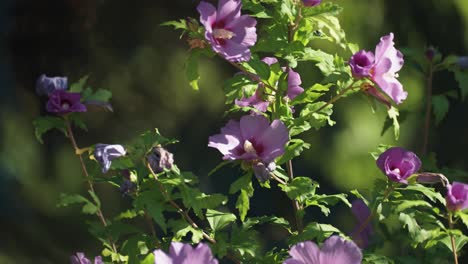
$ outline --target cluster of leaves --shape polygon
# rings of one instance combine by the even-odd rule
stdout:
[[[277,167],[272,174],[278,182],[276,189],[270,187],[270,181],[259,182],[261,187],[283,192],[294,204],[296,225],[282,217],[268,215],[256,217],[249,216],[250,202],[255,193],[253,171],[249,169],[230,185],[228,194],[208,194],[197,188],[198,178],[193,173],[181,170],[175,164],[159,173],[153,171],[147,160],[154,147],[165,147],[178,141],[161,136],[158,130],[148,131],[125,145],[127,155],[113,160],[110,172],[103,175],[92,153],[93,147],[81,149],[79,155],[89,150],[83,162],[89,174],[89,183],[102,182],[112,185],[132,202],[130,206],[116,216],[105,219],[101,210],[101,200],[91,187],[88,193],[90,198],[78,194],[62,195],[58,206],[81,205],[83,214],[96,215],[98,220],[89,222],[90,232],[104,244],[102,255],[108,260],[119,263],[140,264],[154,263],[152,249],[157,248],[167,249],[171,241],[209,242],[214,253],[219,258],[233,258],[245,263],[280,263],[287,258],[287,248],[301,241],[310,240],[321,242],[334,233],[346,238],[347,233],[330,224],[311,221],[302,227],[300,223],[311,207],[316,207],[327,217],[337,202],[352,207],[345,193],[331,194],[318,193],[319,183],[306,176],[294,177],[283,168],[311,145],[297,136],[307,131],[333,125],[333,102],[324,98],[330,94],[343,97],[359,92],[361,82],[354,79],[345,61],[358,49],[357,45],[348,42],[337,17],[342,8],[332,3],[325,3],[309,9],[292,0],[244,0],[242,9],[258,20],[258,42],[251,48],[252,58],[247,62],[229,62],[240,71],[223,83],[226,96],[227,113],[259,111],[251,107],[240,107],[234,104],[235,100],[252,96],[261,86],[270,103],[265,115],[271,119],[280,119],[287,127],[291,138],[285,148],[285,153],[275,160]],[[445,201],[436,189],[418,184],[397,187],[385,181],[377,181],[369,205],[379,222],[379,238],[391,241],[395,237],[399,239],[401,247],[425,249],[451,248],[449,237],[456,236],[457,249],[461,249],[468,239],[461,230],[447,228],[445,224]],[[193,18],[163,23],[182,31],[181,37],[186,37],[190,46],[190,53],[186,66],[186,76],[192,88],[199,89],[198,59],[202,56],[212,57],[216,55],[204,38],[204,28]],[[302,63],[312,63],[324,78],[315,84],[302,84],[304,92],[291,100],[286,97],[289,69],[297,69]],[[38,140],[42,143],[42,134],[55,128],[68,135],[69,122],[86,130],[78,114],[69,114],[66,118],[52,116],[40,117],[34,123]],[[105,90],[94,91],[86,86],[87,76],[69,87],[71,92],[80,92],[84,102],[98,102],[105,107],[112,94]],[[263,226],[280,229],[284,235],[281,248],[263,248],[260,230]],[[365,251],[364,263],[395,263],[394,260],[375,253],[384,242],[380,241]],[[390,106],[382,134],[393,125],[395,137],[399,136],[399,119],[405,114]],[[447,57],[444,61],[434,63],[434,69],[448,69],[453,71],[462,86],[466,86],[466,73],[449,66],[451,58]],[[332,42],[339,52],[324,51],[313,47],[316,41]],[[434,105],[437,121],[441,120],[444,104],[437,101]],[[276,57],[279,62],[269,65],[261,60],[265,54]],[[396,263],[418,263],[410,257],[399,257]],[[458,212],[456,218],[467,224],[468,216]],[[353,191],[354,196],[367,201],[358,191]],[[227,162],[223,162],[209,174],[214,173]],[[467,94],[468,89],[462,88],[462,98]]]

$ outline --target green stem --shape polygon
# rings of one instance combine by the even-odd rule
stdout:
[[[299,233],[302,233],[303,231],[303,220],[299,213],[302,209],[298,201],[294,199],[295,200],[292,200],[296,225],[296,228]],[[291,182],[294,178],[292,163],[292,159],[287,162],[287,169],[288,177],[290,178]]]
[[[431,62],[429,66],[428,74],[426,82],[427,82],[426,93],[426,103],[425,120],[423,134],[423,144],[421,152],[422,155],[426,155],[428,146],[429,130],[431,121],[431,113],[432,101],[431,103],[432,92],[433,72],[434,72],[433,67],[433,63]]]
[[[361,224],[356,233],[356,237],[358,235],[365,229],[372,219],[373,215],[375,215],[375,214],[377,207],[377,203],[375,203],[371,211],[371,212],[364,222]],[[383,196],[382,202],[386,200],[392,191],[394,190],[395,186],[392,181],[391,183],[390,181],[390,185],[386,190]]]
[[[95,191],[92,180],[88,172],[82,156],[83,152],[78,146],[74,137],[73,131],[70,124],[69,120],[65,117],[65,124],[67,131],[68,138],[69,138],[71,142],[74,149],[75,153],[79,158],[82,170],[87,181],[88,185],[88,190],[93,193],[97,196],[97,194]],[[107,221],[100,207],[97,207],[97,215],[100,221],[104,227],[107,227],[108,225]],[[111,245],[114,252],[115,253],[117,253],[117,249],[115,244],[112,239],[109,236],[108,241],[110,245]]]
[[[458,259],[457,252],[455,244],[455,239],[452,233],[450,235],[452,250],[454,259],[454,263],[457,264],[458,264]],[[453,230],[453,225],[452,212],[449,212],[448,215],[448,222],[450,231]]]
[[[332,104],[338,100],[348,91],[354,88],[356,88],[352,86],[357,82],[355,81],[353,81],[349,86],[341,90],[337,95],[333,97],[325,104],[313,112],[314,113],[318,112],[322,110],[327,107],[327,106]]]

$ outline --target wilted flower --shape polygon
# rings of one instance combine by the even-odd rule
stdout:
[[[49,95],[49,99],[46,106],[47,111],[51,113],[62,114],[66,114],[74,112],[86,112],[87,110],[86,106],[80,102],[82,96],[78,93],[74,93],[68,92],[64,90],[55,90]]]
[[[267,165],[261,162],[259,162],[253,165],[253,170],[256,177],[260,182],[264,182],[270,179],[271,178],[271,174],[276,168],[276,164],[273,162],[271,162]]]
[[[468,185],[463,183],[457,182],[453,182],[453,184],[448,184],[447,186],[446,203],[447,208],[452,211],[464,210],[464,209],[468,208]]]
[[[78,252],[76,254],[70,257],[71,264],[104,264],[104,263],[101,256],[96,256],[93,263],[88,259],[86,258],[84,253]]]
[[[304,5],[307,6],[315,6],[320,4],[321,2],[321,0],[303,0]]]
[[[257,40],[256,29],[256,20],[248,15],[240,15],[241,8],[242,4],[240,0],[219,0],[217,9],[211,4],[203,1],[198,5],[197,9],[201,16],[200,19],[205,28],[205,38],[211,45],[213,50],[228,60],[237,62],[250,60],[251,55],[249,47],[253,46]]]
[[[449,185],[449,181],[448,180],[443,174],[437,173],[425,172],[421,172],[423,173],[418,173],[417,176],[416,181],[419,183],[425,184],[429,184],[442,183],[444,187]]]
[[[239,121],[230,120],[225,127],[221,128],[221,133],[210,137],[208,146],[218,149],[224,155],[223,159],[228,160],[254,160],[263,162],[264,164],[268,164],[276,158],[284,153],[286,144],[289,138],[289,134],[285,125],[279,120],[275,120],[270,124],[268,119],[262,115],[247,115],[242,117]]]
[[[399,147],[393,147],[388,149],[379,156],[376,162],[380,170],[391,180],[395,182],[403,183],[408,184],[406,179],[413,174],[418,171],[421,165],[421,161],[420,160],[415,153],[412,152]]]
[[[251,97],[247,98],[243,98],[239,100],[235,99],[235,104],[242,107],[251,106],[262,112],[266,112],[270,102],[267,99],[266,102],[263,98],[263,93],[265,88],[263,84],[259,84],[259,85],[255,93]],[[299,74],[291,69],[289,69],[288,74],[288,88],[286,96],[289,100],[293,99],[305,90],[300,86],[302,82]],[[278,63],[277,59],[273,57],[266,57],[261,60],[270,66],[273,64]],[[286,68],[284,66],[283,71],[286,71]]]
[[[102,172],[105,173],[110,169],[112,160],[119,157],[123,156],[127,153],[122,145],[97,144],[95,146],[94,155],[95,159],[100,163],[102,168]]]
[[[199,244],[194,248],[189,244],[178,242],[172,242],[169,249],[169,254],[164,253],[163,251],[159,249],[154,251],[155,260],[154,264],[218,264],[218,260],[213,257],[211,250],[209,246],[203,243]]]
[[[36,83],[36,91],[38,95],[48,95],[52,93],[53,91],[58,90],[66,90],[68,87],[68,81],[67,77],[48,77],[44,74],[42,74],[38,79]]]
[[[148,162],[152,170],[156,173],[160,173],[161,172],[165,170],[163,169],[171,169],[174,163],[173,154],[169,152],[165,149],[161,147],[157,146],[159,147],[154,147],[151,152],[147,157]]]
[[[359,199],[352,202],[352,206],[351,209],[353,214],[357,220],[357,224],[354,230],[351,235],[354,242],[362,248],[368,247],[369,239],[373,233],[373,229],[371,224],[368,219],[371,214],[370,208],[366,205],[364,201]],[[365,227],[361,226],[365,225]]]
[[[368,77],[380,87],[397,105],[407,98],[407,92],[403,90],[401,83],[397,79],[398,75],[397,73],[402,67],[404,62],[402,53],[396,49],[395,49],[393,40],[394,36],[392,32],[388,35],[381,37],[380,41],[375,50],[375,57],[372,52],[368,52],[363,49],[352,56],[349,62],[354,78],[361,78]]]
[[[295,245],[290,249],[289,254],[291,257],[283,262],[283,264],[360,264],[362,260],[362,254],[360,249],[354,242],[345,240],[338,236],[334,235],[326,240],[320,249],[314,242],[310,241],[301,242]]]

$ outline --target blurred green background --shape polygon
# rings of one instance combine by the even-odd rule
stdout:
[[[68,141],[58,132],[47,133],[43,146],[36,141],[31,120],[44,113],[45,101],[34,94],[35,81],[40,74],[68,76],[71,83],[89,73],[92,87],[112,90],[114,113],[89,113],[84,115],[90,131],[78,131],[76,137],[80,146],[102,143],[125,143],[144,131],[157,127],[164,136],[180,139],[180,143],[170,148],[179,167],[192,171],[201,178],[201,189],[207,192],[225,192],[238,174],[238,170],[224,169],[210,178],[206,175],[222,158],[216,150],[207,148],[208,136],[217,133],[227,119],[222,115],[225,109],[222,82],[237,71],[219,59],[201,61],[201,91],[192,91],[184,77],[184,63],[189,53],[185,41],[178,38],[180,33],[159,25],[164,21],[188,17],[198,18],[196,7],[199,1],[179,0],[166,1],[146,0],[133,1],[117,0],[1,0],[0,5],[0,84],[0,108],[0,263],[66,263],[73,252],[84,251],[91,255],[99,254],[99,244],[89,235],[85,221],[89,218],[80,214],[78,208],[57,208],[56,203],[60,192],[85,193],[85,186],[78,161]],[[419,152],[422,142],[424,95],[424,77],[408,65],[400,73],[400,79],[410,96],[400,108],[410,110],[407,120],[402,124],[400,140],[396,143],[390,131],[380,136],[386,112],[381,108],[374,114],[366,99],[359,95],[344,99],[336,105],[333,117],[337,124],[318,131],[309,131],[304,137],[313,146],[294,162],[295,175],[310,177],[321,183],[320,193],[345,192],[355,188],[372,188],[373,178],[382,177],[369,153],[375,150],[379,143],[396,144]],[[397,48],[408,47],[421,52],[429,45],[435,46],[444,54],[468,55],[468,0],[335,0],[345,8],[339,17],[348,39],[366,50],[373,50],[381,36],[394,31]],[[429,148],[438,154],[439,165],[468,171],[468,141],[467,102],[452,100],[447,119],[431,131]],[[270,190],[256,190],[251,214],[277,213],[291,219],[290,202],[274,187]],[[130,202],[114,188],[98,186],[106,215],[113,215]],[[332,223],[346,231],[353,229],[349,209],[340,207],[326,219],[318,213],[311,216]],[[458,87],[451,73],[436,75],[434,86],[436,95]],[[314,67],[302,65],[299,69],[305,87],[321,80]],[[282,235],[266,231],[266,236],[274,240]],[[467,182],[460,174],[458,180]]]

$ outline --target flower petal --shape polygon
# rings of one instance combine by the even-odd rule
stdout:
[[[360,264],[362,260],[362,253],[358,246],[354,242],[346,240],[338,236],[332,236],[326,240],[321,249],[320,254],[320,263],[347,264]]]
[[[269,128],[265,130],[258,142],[260,144],[264,147],[263,151],[260,155],[261,159],[266,163],[273,161],[277,157],[283,154],[285,150],[285,146],[289,139],[289,133],[287,128],[282,121],[278,120],[274,120],[271,124]]]
[[[218,5],[218,16],[217,21],[225,21],[227,25],[227,23],[239,17],[242,5],[240,0],[219,0]]]
[[[197,7],[197,9],[200,14],[200,20],[203,25],[204,25],[207,32],[211,32],[212,30],[212,25],[215,23],[217,16],[216,8],[211,4],[203,1],[201,1]]]
[[[310,241],[304,241],[306,242],[301,242],[295,245],[290,249],[289,253],[292,258],[286,260],[283,264],[294,264],[298,263],[303,264],[320,264],[320,250],[316,244]],[[334,262],[329,262],[332,263]]]

